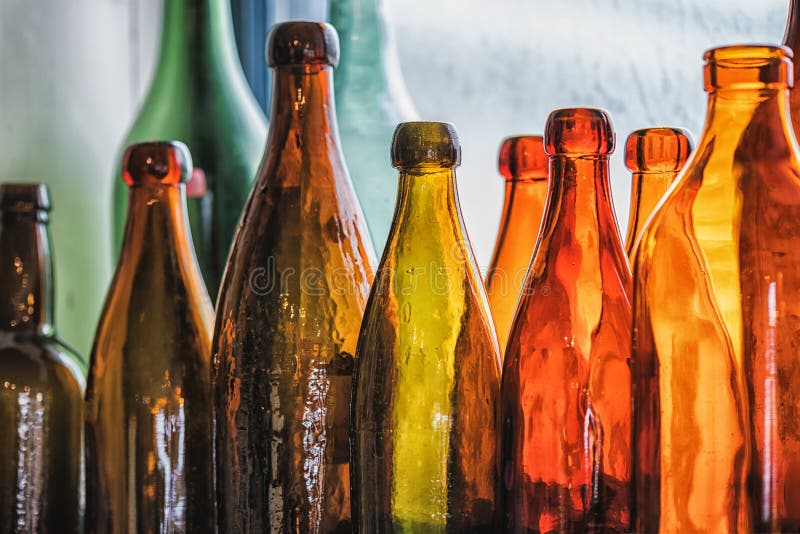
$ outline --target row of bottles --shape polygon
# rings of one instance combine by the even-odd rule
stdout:
[[[609,157],[616,145],[611,119],[602,109],[574,108],[551,112],[542,136],[508,138],[500,148],[500,169],[507,181],[507,206],[493,265],[484,285],[520,295],[511,314],[509,299],[490,301],[505,313],[493,315],[460,213],[455,173],[462,153],[455,129],[447,123],[405,122],[395,128],[390,162],[400,172],[394,218],[379,265],[341,152],[333,100],[333,68],[339,57],[337,34],[328,24],[294,22],[274,26],[267,45],[274,86],[269,138],[226,266],[215,317],[190,234],[187,182],[196,176],[187,147],[178,141],[134,143],[122,157],[121,174],[128,188],[127,213],[119,260],[95,338],[86,386],[69,350],[54,337],[46,221],[50,203],[42,186],[0,186],[0,295],[5,295],[0,414],[8,431],[0,439],[0,524],[5,531],[79,530],[81,494],[85,495],[85,531],[336,532],[792,531],[799,528],[800,433],[796,428],[796,321],[791,298],[796,290],[800,152],[790,121],[791,50],[763,45],[717,48],[705,54],[709,105],[707,124],[692,158],[689,136],[678,128],[634,131],[625,146],[636,194],[627,251],[620,237],[609,189]],[[80,491],[81,418],[84,429],[85,492]],[[507,274],[525,270],[524,279],[516,290]],[[520,211],[513,201],[527,199],[533,207]],[[494,328],[508,341],[498,346]]]

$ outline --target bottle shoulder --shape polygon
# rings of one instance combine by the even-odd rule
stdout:
[[[7,381],[24,383],[32,388],[41,390],[57,388],[65,395],[81,398],[85,387],[84,371],[79,364],[80,360],[76,353],[57,338],[51,336],[20,334],[3,331],[0,335],[0,387]]]

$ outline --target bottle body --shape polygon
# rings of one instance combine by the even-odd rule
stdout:
[[[635,394],[633,435],[635,527],[676,533],[691,529],[724,532],[753,531],[795,531],[800,525],[800,503],[795,496],[800,436],[796,429],[797,359],[793,344],[796,289],[800,283],[797,244],[800,228],[796,222],[800,191],[797,143],[791,131],[787,85],[791,74],[789,49],[763,46],[736,46],[706,52],[706,88],[710,95],[706,126],[695,155],[646,228],[635,256],[633,381]]]
[[[419,532],[491,532],[496,528],[497,454],[495,437],[499,391],[499,355],[480,278],[458,208],[455,175],[453,167],[407,168],[394,159],[401,171],[397,213],[369,300],[358,345],[356,384],[354,388],[352,432],[355,531],[364,533]],[[393,146],[425,138],[425,132],[449,127],[448,136],[440,143],[457,142],[452,127],[438,123],[405,123],[398,126]]]
[[[82,513],[80,497],[83,392],[84,386],[83,372],[75,362],[83,361],[54,336],[52,322],[52,268],[50,263],[47,212],[50,208],[46,187],[39,185],[2,184],[0,190],[0,300],[5,306],[0,312],[0,426],[0,480],[0,532],[80,532]]]
[[[502,357],[506,348],[509,333],[518,301],[533,254],[539,231],[548,190],[547,178],[548,164],[541,136],[519,136],[507,138],[501,146],[498,165],[500,172],[505,177],[505,191],[503,209],[494,251],[485,278],[486,292],[497,335]]]
[[[186,144],[194,156],[194,175],[189,185],[188,211],[194,246],[206,285],[212,296],[216,296],[241,212],[255,177],[266,137],[266,121],[249,88],[242,72],[234,42],[229,3],[222,0],[174,0],[165,3],[161,51],[155,76],[142,106],[123,146],[155,139],[176,139]],[[119,252],[125,221],[128,190],[120,180],[115,180],[113,197],[115,254]]]
[[[336,70],[335,91],[342,147],[357,195],[361,201],[368,226],[374,243],[382,244],[386,242],[394,210],[395,190],[386,186],[397,178],[386,157],[386,147],[390,146],[394,128],[400,122],[414,120],[417,115],[404,84],[393,36],[388,24],[383,0],[333,0],[330,5],[330,22],[338,30],[341,46],[341,60]]]
[[[186,179],[191,167],[185,146],[175,143],[145,143],[129,147],[123,165],[130,188],[128,218],[119,262],[100,320],[91,359],[86,398],[86,532],[176,531],[213,532],[214,522],[210,347],[213,312],[191,245],[182,180]]]
[[[329,25],[297,22],[276,25],[270,33],[270,63],[275,66],[271,129],[262,170],[248,202],[220,295],[213,346],[216,429],[218,525],[222,532],[351,532],[348,432],[349,404],[357,336],[372,277],[374,257],[362,215],[339,150],[332,96],[332,65],[335,61],[335,31]]]
[[[511,331],[503,369],[502,397],[501,464],[504,474],[505,529],[509,532],[580,532],[592,530],[623,532],[629,528],[630,435],[630,374],[627,363],[630,350],[630,272],[622,248],[610,197],[608,155],[613,149],[613,133],[608,116],[598,110],[575,110],[552,112],[545,137],[550,161],[550,189],[540,237]]]

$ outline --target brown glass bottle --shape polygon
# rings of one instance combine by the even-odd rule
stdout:
[[[122,161],[123,179],[129,185],[128,212],[119,261],[104,306],[92,351],[86,397],[86,533],[163,532],[213,532],[214,522],[210,346],[213,310],[198,266],[190,236],[186,208],[185,183],[193,170],[188,149],[178,141],[135,144],[128,148]]]
[[[618,233],[609,186],[609,157],[614,147],[614,135],[609,116],[601,110],[577,108],[554,111],[549,117],[545,132],[545,148],[550,158],[550,189],[540,237],[512,327],[504,364],[502,390],[502,465],[506,531],[516,533],[543,532],[626,531],[629,524],[628,486],[630,474],[630,375],[628,365],[630,350],[630,272]]]
[[[501,219],[493,255],[485,279],[486,292],[502,355],[505,350],[509,332],[518,300],[533,253],[538,235],[547,194],[548,160],[541,136],[516,136],[505,139],[501,145],[498,160],[499,173],[505,178],[505,195]]]
[[[80,487],[83,370],[76,365],[82,360],[55,337],[53,321],[53,288],[49,233],[47,228],[50,203],[47,187],[42,184],[15,184],[0,184],[0,532],[53,532],[76,533],[80,530]]]
[[[629,217],[625,245],[625,249],[628,259],[632,258],[635,243],[649,217],[659,201],[664,195],[690,156],[692,149],[692,143],[688,131],[676,128],[659,127],[636,130],[629,135],[625,147],[625,164],[632,173],[632,182]]]
[[[268,61],[274,69],[270,129],[264,161],[244,213],[220,293],[213,347],[214,399],[216,411],[216,450],[218,525],[220,532],[326,533],[351,531],[348,431],[349,405],[357,337],[373,273],[374,255],[367,230],[339,146],[333,98],[332,69],[338,58],[338,40],[332,25],[294,21],[274,26],[268,40]]]
[[[634,256],[635,285],[633,299],[633,384],[634,388],[633,451],[634,528],[638,531],[683,532],[797,532],[800,528],[800,370],[797,345],[800,320],[800,154],[789,116],[789,86],[792,80],[791,50],[778,46],[754,45],[717,48],[705,53],[705,89],[709,93],[706,124],[694,155],[645,228]]]
[[[496,441],[500,370],[499,355],[476,262],[467,237],[458,204],[455,169],[460,162],[460,145],[454,128],[447,123],[413,122],[398,125],[392,143],[392,164],[400,170],[399,194],[394,221],[365,314],[357,355],[357,376],[353,396],[352,445],[354,530],[361,533],[428,532],[480,533],[495,531],[496,495],[499,483]]]

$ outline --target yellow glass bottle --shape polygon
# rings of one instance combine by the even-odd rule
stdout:
[[[186,146],[175,141],[134,144],[127,149],[122,162],[123,177],[129,188],[128,211],[119,261],[99,323],[91,358],[85,405],[86,453],[86,533],[165,532],[213,532],[214,522],[210,348],[213,311],[198,265],[191,240],[186,209],[185,183],[192,171],[190,155]]]
[[[705,89],[709,94],[706,124],[694,155],[645,228],[634,256],[633,339],[633,484],[634,530],[668,533],[699,532],[796,532],[800,527],[800,360],[797,350],[800,308],[800,156],[789,115],[789,89],[792,79],[791,51],[785,47],[754,45],[717,48],[705,53]]]
[[[676,128],[659,127],[636,130],[628,136],[625,149],[625,164],[632,174],[632,181],[629,216],[625,244],[625,252],[630,260],[637,239],[652,212],[687,161],[692,150],[692,144],[689,132]]]
[[[460,146],[454,128],[446,123],[412,122],[398,125],[392,143],[392,165],[400,170],[399,195],[393,223],[366,310],[358,345],[352,421],[353,513],[355,531],[365,534],[401,532],[428,533],[477,533],[495,531],[495,499],[498,486],[496,435],[499,394],[499,352],[489,316],[484,291],[458,206],[455,169],[460,162]]]
[[[505,349],[516,306],[534,250],[541,222],[548,189],[548,157],[544,150],[542,135],[507,137],[501,145],[498,158],[498,170],[505,180],[505,194],[502,214],[494,251],[485,279],[486,292],[502,355]]]

